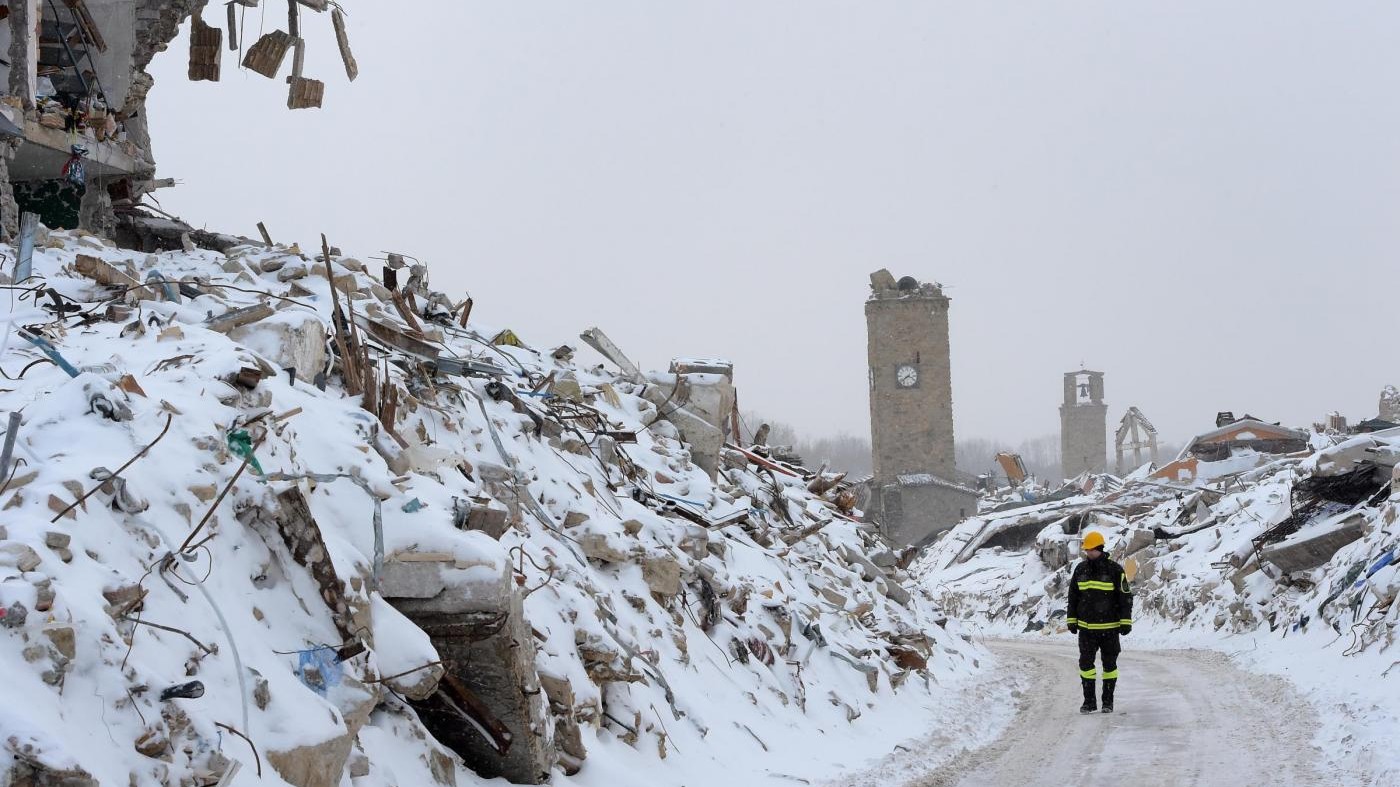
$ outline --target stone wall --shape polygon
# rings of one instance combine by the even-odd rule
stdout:
[[[976,492],[939,485],[910,485],[889,484],[882,488],[880,496],[883,509],[882,532],[893,542],[903,545],[916,544],[950,529],[961,520],[976,513],[978,500]]]
[[[1072,478],[1084,472],[1102,473],[1107,471],[1107,404],[1090,404],[1061,405],[1061,444],[1062,472],[1065,478]]]

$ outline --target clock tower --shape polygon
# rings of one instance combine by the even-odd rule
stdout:
[[[915,531],[936,530],[929,522],[949,525],[975,512],[975,493],[956,482],[949,348],[948,300],[939,284],[922,282],[907,276],[896,281],[888,269],[871,274],[872,292],[865,304],[868,335],[869,394],[875,489],[882,492],[871,500],[886,533],[908,543],[917,540]],[[937,508],[940,512],[911,510],[911,487],[942,489],[947,501],[919,503],[921,509]],[[921,526],[912,521],[917,513],[926,521]]]

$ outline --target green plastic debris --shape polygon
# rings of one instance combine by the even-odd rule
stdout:
[[[255,472],[262,476],[264,472],[254,453],[251,437],[248,431],[242,429],[229,431],[227,441],[229,449],[237,456],[246,460]]]

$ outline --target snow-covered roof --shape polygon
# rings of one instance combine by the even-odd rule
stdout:
[[[1231,440],[1288,439],[1308,440],[1308,433],[1304,431],[1267,423],[1251,418],[1240,419],[1197,436],[1193,439],[1192,444],[1218,442],[1223,437],[1234,435]],[[1268,435],[1264,437],[1257,436],[1261,434]]]

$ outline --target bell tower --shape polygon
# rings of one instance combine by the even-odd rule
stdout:
[[[1073,478],[1085,472],[1104,473],[1107,469],[1107,406],[1104,402],[1104,373],[1082,369],[1064,374],[1064,400],[1060,408],[1061,420],[1061,451],[1062,473],[1065,478]]]

